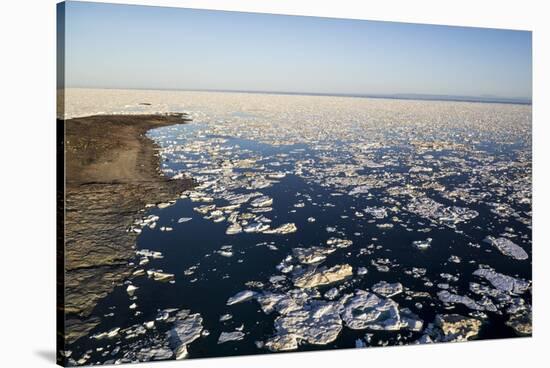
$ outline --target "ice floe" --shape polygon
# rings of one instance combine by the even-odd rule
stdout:
[[[506,238],[501,237],[497,238],[490,236],[485,237],[485,241],[497,248],[502,254],[517,260],[523,260],[528,259],[528,255],[525,250],[510,240]]]
[[[219,337],[218,340],[218,344],[227,343],[225,342],[234,341],[238,341],[243,339],[245,335],[243,332],[239,331],[234,331],[232,332],[222,332]]]
[[[341,281],[348,277],[352,276],[353,270],[350,265],[345,264],[343,265],[337,265],[330,268],[322,267],[319,268],[311,267],[298,274],[293,277],[293,282],[295,286],[303,288],[312,288],[323,285],[326,285]]]
[[[256,292],[249,290],[245,290],[236,294],[228,299],[226,303],[228,306],[247,301],[255,297],[257,294]]]
[[[394,283],[389,283],[386,281],[380,281],[371,287],[372,291],[379,295],[380,295],[384,297],[390,297],[394,296],[403,292],[403,286],[400,282]]]

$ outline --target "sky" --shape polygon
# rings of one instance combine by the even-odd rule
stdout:
[[[194,90],[198,89],[376,95],[397,94],[421,94],[532,99],[532,32],[341,19],[278,15],[78,2],[67,2],[65,13],[65,82],[68,87],[168,89]]]

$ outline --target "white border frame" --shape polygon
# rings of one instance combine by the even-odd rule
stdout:
[[[2,36],[1,83],[3,106],[1,157],[2,161],[2,247],[3,253],[1,290],[2,342],[1,367],[33,367],[52,366],[55,360],[55,81],[55,0],[11,1],[1,2],[0,32]],[[547,140],[550,136],[549,91],[550,46],[548,14],[544,1],[450,0],[323,1],[293,0],[114,0],[105,2],[301,15],[529,30],[533,30],[533,64],[534,198],[533,269],[534,291],[534,337],[530,338],[419,346],[341,350],[307,353],[270,354],[261,356],[194,360],[184,362],[142,363],[138,367],[281,367],[306,365],[312,367],[366,366],[417,367],[517,367],[546,365],[546,352],[550,346],[549,297],[545,282],[550,279],[546,262],[550,261],[548,227],[550,207],[546,158],[550,156]]]

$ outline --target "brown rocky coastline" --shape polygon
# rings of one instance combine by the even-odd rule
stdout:
[[[189,120],[185,114],[170,114],[166,115],[100,115],[58,121],[58,153],[58,166],[63,165],[65,177],[58,178],[58,324],[63,334],[60,338],[66,343],[70,343],[87,334],[100,321],[91,315],[98,301],[107,295],[130,274],[131,269],[128,264],[134,256],[135,234],[127,231],[130,226],[140,215],[146,204],[163,202],[175,199],[183,191],[193,186],[191,179],[172,180],[162,175],[160,169],[159,147],[144,134],[149,130],[159,127],[184,123]]]

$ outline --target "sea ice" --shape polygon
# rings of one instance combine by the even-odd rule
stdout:
[[[473,275],[485,278],[487,280],[496,288],[501,291],[513,293],[518,294],[522,294],[530,288],[531,283],[528,281],[516,278],[502,274],[498,273],[491,269],[480,268],[473,272]]]
[[[238,293],[231,297],[227,300],[226,305],[230,306],[231,305],[237,304],[242,302],[247,301],[255,297],[257,294],[256,292],[249,290],[245,290]]]
[[[295,286],[302,288],[312,288],[323,285],[331,284],[342,280],[353,275],[353,271],[351,266],[346,264],[341,265],[337,265],[328,269],[324,267],[318,268],[313,267],[309,268],[302,273],[293,277],[293,282]]]
[[[380,295],[384,297],[391,297],[401,293],[403,290],[403,286],[402,284],[398,282],[394,283],[389,283],[386,281],[381,281],[371,287],[372,291],[379,295]]]
[[[487,236],[484,240],[495,247],[503,254],[509,257],[513,258],[517,260],[523,260],[528,259],[528,255],[525,250],[510,240],[506,238],[501,237],[497,238],[491,236]]]
[[[243,339],[245,335],[243,332],[239,331],[235,331],[231,332],[222,332],[220,335],[217,343],[220,344],[225,343],[231,341],[238,341]]]

